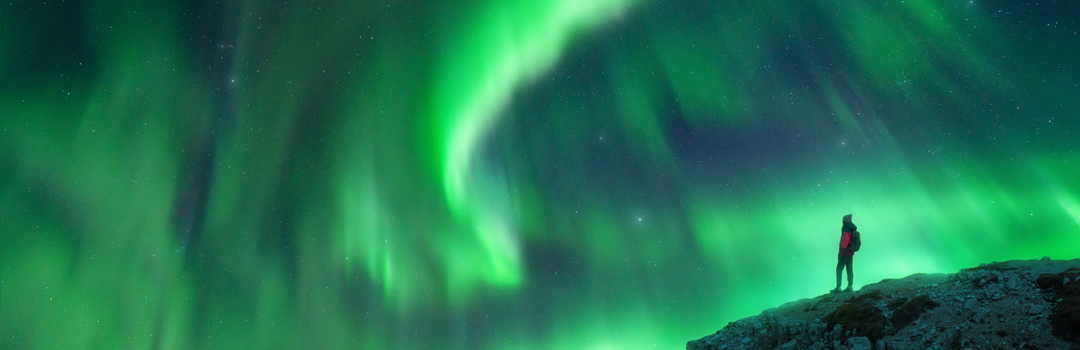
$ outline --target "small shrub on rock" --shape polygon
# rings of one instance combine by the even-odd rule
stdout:
[[[894,334],[905,328],[920,317],[924,313],[941,305],[932,300],[929,295],[923,294],[910,300],[894,312],[892,319],[893,328],[891,333]]]
[[[829,314],[823,318],[827,325],[827,329],[831,329],[834,325],[838,324],[842,325],[844,330],[856,330],[857,333],[850,335],[854,337],[867,337],[873,342],[886,336],[885,330],[888,322],[880,310],[874,305],[874,301],[882,298],[880,291],[875,290],[858,296],[851,301],[838,307],[835,311]]]

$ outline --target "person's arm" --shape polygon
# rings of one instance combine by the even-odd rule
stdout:
[[[840,243],[840,248],[845,250],[848,249],[848,246],[850,242],[851,233],[846,231],[842,233],[842,237]]]

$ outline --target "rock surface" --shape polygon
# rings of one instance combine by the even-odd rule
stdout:
[[[1044,258],[1040,260],[997,262],[963,270],[955,274],[918,274],[895,280],[887,279],[854,292],[834,294],[799,300],[729,324],[715,333],[687,343],[686,350],[789,349],[868,349],[881,350],[926,349],[1080,349],[1080,259],[1063,261]]]

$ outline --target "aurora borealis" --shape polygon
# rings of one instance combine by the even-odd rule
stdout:
[[[0,349],[673,349],[747,315],[832,289],[841,215],[852,213],[865,242],[854,260],[856,286],[916,273],[948,272],[994,260],[1080,257],[1080,6],[1073,2],[942,1],[838,1],[481,0],[412,2],[236,1],[174,3],[131,1],[8,1],[0,14]]]

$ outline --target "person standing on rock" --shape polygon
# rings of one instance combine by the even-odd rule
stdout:
[[[848,287],[842,291],[850,292],[853,291],[852,283],[853,281],[853,271],[852,266],[854,252],[851,248],[851,244],[856,231],[856,226],[852,222],[852,215],[848,214],[843,217],[842,233],[839,246],[838,263],[836,269],[836,288],[830,291],[833,293],[837,293],[841,291],[841,274],[846,266],[847,272],[847,277]]]

